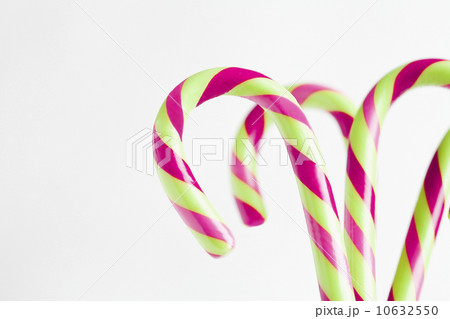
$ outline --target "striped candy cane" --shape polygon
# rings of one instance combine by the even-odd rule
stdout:
[[[430,260],[432,251],[443,213],[449,211],[450,201],[450,130],[449,130],[436,151],[428,169],[410,224],[395,276],[389,295],[388,300],[418,300],[419,298],[426,270]]]
[[[272,123],[271,118],[261,107],[257,105],[252,110],[246,118],[238,133],[232,154],[233,161],[231,167],[232,188],[235,200],[244,223],[249,226],[256,226],[264,223],[266,216],[265,208],[258,185],[256,174],[257,164],[257,155],[260,142],[265,132]],[[291,87],[290,91],[302,108],[315,108],[322,109],[330,113],[336,120],[340,127],[341,131],[346,143],[354,115],[357,110],[356,106],[346,97],[338,91],[319,85],[313,84],[301,84]]]
[[[389,109],[394,101],[407,90],[416,87],[428,85],[445,86],[450,87],[450,62],[436,59],[427,59],[410,63],[396,69],[381,79],[373,88],[365,99],[362,106],[356,114],[350,133],[349,138],[346,186],[345,227],[345,239],[349,263],[357,300],[374,299],[376,294],[375,283],[375,186],[376,178],[376,157],[380,130]]]
[[[231,250],[234,244],[233,236],[213,207],[202,190],[185,160],[182,138],[185,115],[204,102],[213,98],[224,94],[244,97],[260,105],[270,114],[285,140],[295,174],[308,226],[321,296],[325,300],[350,300],[354,298],[336,206],[328,179],[322,168],[298,148],[306,138],[316,139],[307,120],[295,98],[280,85],[260,73],[238,68],[215,68],[198,73],[185,80],[173,90],[163,104],[156,118],[154,130],[154,158],[159,168],[158,174],[168,196],[185,223],[202,246],[211,256],[218,257],[224,255]],[[288,140],[297,140],[297,145],[290,144]]]

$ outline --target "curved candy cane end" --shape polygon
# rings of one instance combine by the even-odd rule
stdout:
[[[180,216],[189,228],[194,236],[207,253],[213,257],[216,258],[224,256],[233,250],[235,244],[235,240],[233,235],[227,226],[219,220],[211,218],[198,214],[186,214],[186,210],[180,210],[181,207],[175,206]]]
[[[235,201],[237,205],[241,218],[243,222],[246,226],[253,227],[261,225],[266,222],[266,212],[262,201],[259,202],[258,209],[236,197],[235,196]]]
[[[205,250],[207,254],[214,258],[220,258],[228,254],[233,251],[235,244],[234,237],[229,233],[225,241],[210,237],[206,238],[199,238],[198,234],[193,233],[197,238]]]
[[[219,247],[221,249],[219,249],[220,251],[215,253],[205,250],[207,254],[215,259],[219,259],[230,254],[234,249],[235,245],[234,239],[233,237],[233,241]]]

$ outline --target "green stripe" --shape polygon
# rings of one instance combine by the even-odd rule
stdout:
[[[296,179],[297,183],[300,193],[302,199],[302,203],[311,216],[328,232],[333,236],[335,240],[337,245],[341,247],[342,251],[345,251],[345,247],[343,243],[343,238],[339,237],[335,238],[337,234],[341,234],[341,227],[339,221],[330,205],[326,203],[305,186],[297,177]]]
[[[270,112],[271,116],[284,139],[293,147],[312,161],[320,165],[319,159],[323,159],[322,153],[321,153],[317,139],[312,130],[306,125],[288,116],[274,112]],[[321,169],[326,173],[326,166],[321,164]],[[312,150],[309,143],[313,143],[316,147]]]
[[[350,144],[356,157],[371,181],[375,181],[376,175],[376,156],[377,152],[375,143],[363,116],[362,107],[355,117],[354,123],[351,128],[349,138]]]
[[[222,219],[218,214],[204,193],[197,189],[196,187],[178,179],[167,173],[162,169],[158,168],[157,171],[162,184],[170,200],[187,209],[224,223]]]
[[[402,66],[392,71],[381,79],[376,85],[375,92],[374,91],[375,110],[377,114],[379,120],[380,130],[383,125],[384,121],[391,104],[394,87],[395,81],[399,73],[405,66]]]
[[[235,141],[234,150],[236,156],[240,161],[244,165],[252,172],[254,176],[256,176],[257,170],[257,158],[258,154],[250,141],[246,130],[244,124],[239,131]]]
[[[183,111],[188,114],[196,107],[199,100],[212,78],[218,73],[227,68],[221,67],[223,68],[215,68],[206,70],[198,73],[186,79],[183,85],[181,92],[181,99],[182,103]]]
[[[349,284],[347,279],[342,272],[346,269],[346,265],[340,265],[343,270],[337,270],[330,262],[321,252],[311,239],[311,244],[313,255],[315,262],[318,281],[323,290],[330,300],[336,301],[345,300],[354,300],[354,296],[351,285]]]
[[[423,72],[415,83],[413,87],[426,86],[432,85],[437,86],[441,86],[450,84],[450,61],[441,61],[433,64],[423,71]]]
[[[271,111],[269,110],[268,112],[281,134],[285,139],[297,139],[297,148],[301,147],[305,139],[310,138],[314,138],[314,134],[308,126],[289,116]]]
[[[254,208],[265,218],[267,216],[263,201],[260,195],[252,188],[247,184],[242,181],[233,174],[231,175],[232,188],[235,196],[242,201],[248,204]]]
[[[253,78],[242,83],[238,85],[228,92],[227,95],[240,96],[247,96],[270,95],[277,95],[281,97],[286,98],[298,106],[298,103],[293,95],[283,87],[276,82],[270,79],[266,78]]]
[[[441,143],[438,150],[438,159],[442,180],[444,189],[446,204],[445,212],[449,211],[450,199],[450,129],[446,134]]]
[[[403,248],[400,259],[399,266],[397,269],[392,287],[393,291],[394,300],[400,301],[413,300],[417,300],[415,292],[414,280],[409,263],[405,248]]]
[[[356,191],[349,179],[346,175],[346,181],[345,203],[349,212],[353,218],[356,224],[363,230],[367,240],[369,240],[371,247],[375,247],[375,226],[369,209]]]
[[[229,244],[221,240],[207,236],[197,232],[194,230],[188,227],[194,236],[205,250],[210,253],[217,255],[224,255],[231,251],[233,247]]]
[[[345,113],[353,117],[357,110],[357,107],[346,97],[340,93],[335,91],[329,90],[321,90],[310,95],[301,105],[302,108],[315,108],[324,110],[330,112],[336,111]]]
[[[350,270],[351,275],[354,288],[355,288],[360,296],[365,300],[376,300],[376,287],[375,280],[372,273],[371,267],[351,240],[347,232],[344,232],[344,235],[347,248],[347,253]]]
[[[179,155],[185,160],[186,160],[184,149],[181,139],[177,131],[171,122],[167,114],[166,106],[166,102],[165,100],[159,111],[157,117],[155,121],[155,129],[158,134],[164,143],[168,145],[175,153]]]
[[[431,252],[434,245],[435,238],[434,237],[434,225],[431,214],[425,194],[423,188],[422,188],[415,208],[413,218],[415,222],[423,257],[424,261],[425,267],[426,268],[429,262],[431,256]]]

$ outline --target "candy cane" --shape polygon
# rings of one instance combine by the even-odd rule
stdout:
[[[246,118],[238,133],[232,154],[233,160],[231,167],[232,175],[232,187],[235,200],[244,223],[249,226],[256,226],[264,223],[266,216],[265,206],[264,205],[256,176],[257,161],[256,156],[258,152],[259,144],[265,132],[272,123],[270,116],[261,107],[257,105],[252,110]],[[341,131],[346,143],[348,136],[357,107],[347,98],[341,93],[329,88],[320,85],[310,84],[301,84],[291,87],[290,91],[302,108],[317,108],[322,109],[330,113],[336,120],[340,127]]]
[[[163,104],[156,118],[154,130],[154,158],[159,168],[158,175],[169,198],[188,227],[199,242],[208,253],[216,257],[222,256],[231,250],[234,244],[233,236],[211,204],[197,182],[185,159],[182,138],[185,115],[204,102],[213,98],[224,94],[244,97],[260,105],[269,113],[286,141],[286,145],[294,168],[308,226],[321,296],[325,300],[350,300],[354,298],[336,206],[328,179],[321,167],[299,149],[306,138],[316,139],[306,118],[294,97],[276,82],[257,72],[236,68],[217,68],[198,73],[185,80],[173,90]],[[294,138],[298,143],[294,146],[287,141]]]
[[[420,295],[426,269],[429,263],[432,251],[443,213],[448,211],[450,203],[450,130],[449,130],[436,151],[427,172],[411,221],[399,262],[394,280],[389,295],[388,300],[418,300]]]
[[[374,297],[376,292],[375,285],[375,194],[376,168],[376,160],[378,141],[381,127],[392,103],[403,93],[410,88],[428,85],[445,86],[450,88],[450,62],[436,59],[427,59],[410,63],[396,69],[381,79],[373,88],[365,99],[362,106],[355,116],[349,137],[346,189],[345,228],[345,239],[349,263],[357,300],[365,300],[370,297]]]

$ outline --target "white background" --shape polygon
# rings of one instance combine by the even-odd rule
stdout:
[[[295,1],[278,1],[268,4],[258,1],[91,1],[83,0],[35,1],[3,0],[0,7],[0,299],[117,300],[213,299],[218,300],[263,299],[318,300],[319,296],[304,218],[291,167],[279,165],[279,155],[268,148],[263,154],[269,165],[260,169],[262,187],[270,196],[265,196],[269,217],[266,225],[252,229],[242,226],[232,198],[227,161],[207,162],[195,168],[196,177],[234,233],[237,243],[235,251],[224,259],[214,260],[204,253],[170,205],[157,178],[126,167],[126,140],[141,129],[152,126],[158,109],[169,91],[187,76],[210,67],[235,66],[257,70],[284,84],[296,82],[316,82],[340,89],[359,105],[378,79],[395,67],[416,59],[433,57],[450,58],[448,2],[438,1],[373,1],[318,1],[305,5]],[[439,142],[449,127],[450,92],[436,88],[425,88],[411,92],[400,98],[390,112],[381,135],[379,153],[377,269],[378,298],[383,300],[387,297],[414,205],[429,162]],[[232,138],[252,105],[246,100],[228,97],[209,102],[194,112],[185,127],[186,152],[191,155],[192,138]],[[307,111],[308,116],[318,136],[339,208],[343,207],[345,163],[345,149],[338,127],[330,116],[318,111]],[[448,300],[450,296],[449,257],[450,239],[448,218],[444,218],[423,288],[422,299]],[[279,137],[274,128],[267,137]]]

